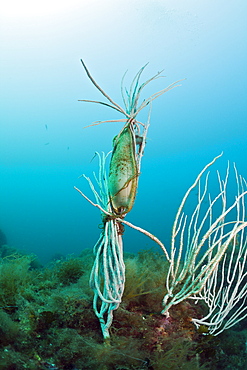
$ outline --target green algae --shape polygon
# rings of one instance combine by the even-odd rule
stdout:
[[[187,301],[171,308],[169,319],[160,314],[162,297],[165,291],[165,279],[168,269],[163,256],[152,249],[125,256],[126,270],[126,288],[121,305],[115,313],[111,331],[111,341],[107,344],[102,342],[99,324],[92,307],[93,295],[88,285],[88,281],[93,261],[93,254],[88,250],[83,251],[80,256],[72,256],[54,261],[43,267],[33,261],[37,259],[32,255],[24,255],[16,252],[0,260],[0,368],[9,370],[30,369],[63,369],[136,370],[147,369],[151,370],[172,369],[216,369],[227,368],[242,369],[246,367],[246,332],[228,331],[216,337],[206,336],[197,332],[190,318],[199,315],[204,308]]]

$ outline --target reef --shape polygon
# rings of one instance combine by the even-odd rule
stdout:
[[[161,302],[166,290],[165,279],[169,267],[164,256],[154,249],[141,251],[137,254],[128,254],[124,256],[126,267],[126,285],[121,305],[114,313],[114,319],[110,329],[111,339],[107,343],[103,341],[99,323],[94,313],[92,303],[93,295],[88,283],[94,257],[90,250],[85,250],[78,256],[71,255],[51,261],[47,266],[40,266],[35,255],[25,255],[12,248],[6,246],[4,254],[0,261],[0,369],[13,370],[31,369],[30,370],[62,369],[73,370],[119,370],[212,369],[247,369],[246,338],[246,319],[233,328],[217,336],[208,335],[205,327],[196,328],[191,321],[192,317],[204,316],[206,307],[188,300],[170,308],[170,318],[161,314]]]

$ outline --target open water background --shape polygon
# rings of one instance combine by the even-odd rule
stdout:
[[[78,253],[85,248],[92,248],[99,235],[100,216],[98,211],[83,199],[72,187],[77,186],[93,199],[87,183],[83,178],[77,178],[83,173],[91,177],[93,171],[97,171],[97,160],[91,161],[95,151],[109,151],[112,147],[112,140],[122,125],[118,123],[106,124],[86,129],[82,128],[97,120],[121,118],[120,114],[102,106],[78,102],[78,99],[103,99],[88,79],[80,63],[82,57],[96,81],[111,97],[121,105],[120,85],[123,74],[127,69],[126,86],[130,83],[135,74],[144,64],[149,63],[143,74],[143,82],[164,68],[165,78],[150,83],[143,92],[142,99],[180,79],[185,79],[179,86],[153,102],[150,128],[142,167],[136,204],[126,219],[152,232],[169,246],[172,224],[179,204],[185,192],[202,168],[214,157],[223,151],[225,155],[212,167],[212,175],[218,168],[223,175],[228,161],[236,162],[239,172],[247,179],[247,72],[247,3],[243,0],[214,1],[180,0],[104,0],[59,2],[51,1],[40,4],[33,2],[9,2],[0,15],[0,38],[1,48],[0,71],[1,76],[0,101],[1,108],[0,127],[0,228],[6,233],[9,244],[26,251],[36,253],[43,262],[47,261],[56,253],[67,254]],[[155,244],[134,230],[126,230],[124,241],[126,251],[135,252]],[[192,194],[188,207],[196,203],[196,194]],[[210,186],[214,193],[218,187],[214,180]],[[140,118],[146,120],[148,112],[144,111]]]

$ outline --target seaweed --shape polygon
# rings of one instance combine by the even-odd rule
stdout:
[[[244,369],[247,363],[245,350],[246,332],[230,331],[216,337],[207,336],[197,331],[190,318],[200,314],[204,307],[186,301],[171,308],[169,318],[160,314],[161,298],[164,293],[166,276],[168,267],[161,255],[153,249],[141,251],[136,255],[125,254],[126,272],[126,289],[122,303],[115,314],[111,329],[111,339],[109,343],[104,343],[100,331],[100,327],[92,306],[92,293],[88,285],[88,279],[93,261],[92,251],[86,250],[78,256],[69,256],[62,260],[54,261],[43,267],[33,268],[32,261],[36,260],[36,256],[16,254],[3,259],[0,264],[0,297],[1,301],[0,316],[0,369],[13,370],[45,370],[49,369],[66,370],[82,369],[87,370],[120,370],[207,369]]]
[[[59,261],[59,264],[57,264],[56,269],[57,276],[61,284],[66,285],[77,282],[79,278],[83,275],[84,271],[83,267],[82,262],[79,258],[70,258],[64,261]]]

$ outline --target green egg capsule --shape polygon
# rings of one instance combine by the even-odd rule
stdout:
[[[109,176],[108,180],[109,184],[109,191],[110,199],[113,210],[117,214],[122,215],[128,213],[132,209],[137,191],[138,177],[139,174],[136,159],[136,150],[135,135],[133,130],[132,123],[131,123],[125,127],[120,134],[115,137],[113,143],[114,147],[111,159],[110,166]]]

